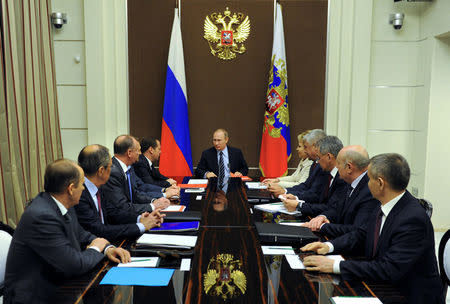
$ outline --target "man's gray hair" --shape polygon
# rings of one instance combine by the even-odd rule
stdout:
[[[405,190],[409,182],[410,176],[410,168],[405,158],[399,154],[395,153],[386,153],[377,155],[371,158],[370,163],[370,174],[376,179],[380,177],[386,180],[392,189],[398,191]]]
[[[343,145],[341,141],[338,137],[334,136],[326,136],[319,140],[316,144],[319,150],[322,155],[329,153],[333,155],[336,158],[338,154],[343,147]]]
[[[321,129],[314,129],[304,136],[304,140],[309,144],[313,145],[317,143],[318,141],[326,136],[326,133]]]

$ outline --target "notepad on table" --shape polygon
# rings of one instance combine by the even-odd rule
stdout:
[[[200,221],[188,221],[186,222],[163,222],[160,227],[156,227],[152,228],[149,232],[154,232],[154,231],[158,232],[165,231],[180,231],[178,232],[185,231],[194,231],[198,230]]]
[[[295,253],[292,247],[293,246],[261,246],[262,251],[264,255],[294,255]]]
[[[106,274],[100,283],[100,285],[125,285],[132,286],[130,285],[141,286],[167,286],[173,274],[174,269],[153,268],[144,268],[122,267],[112,267]]]
[[[293,269],[305,269],[305,267],[301,260],[300,259],[298,255],[294,254],[288,254],[290,255],[285,255],[286,259],[288,262],[292,270]]]
[[[131,262],[127,263],[120,263],[116,266],[118,267],[156,267],[158,263],[159,259],[159,257],[131,257]]]
[[[139,239],[138,237],[136,244],[139,245],[145,245],[157,247],[180,248],[185,249],[189,249],[195,246],[197,240],[197,236],[178,235],[162,234],[143,234]]]

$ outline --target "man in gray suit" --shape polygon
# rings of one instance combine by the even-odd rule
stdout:
[[[44,191],[34,198],[23,214],[12,239],[7,259],[5,278],[5,303],[50,303],[59,282],[63,282],[64,278],[80,275],[92,269],[106,256],[113,262],[130,262],[130,253],[122,248],[113,247],[106,239],[99,238],[83,229],[79,224],[73,206],[78,204],[81,194],[84,189],[84,175],[82,169],[72,161],[61,159],[48,165],[45,172]]]

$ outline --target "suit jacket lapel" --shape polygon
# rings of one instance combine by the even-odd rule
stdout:
[[[406,201],[406,197],[408,193],[409,192],[405,192],[405,193],[402,197],[395,205],[389,213],[382,227],[381,233],[380,233],[375,254],[377,254],[380,247],[380,245],[384,240],[385,242],[385,237],[390,235],[390,233],[393,223],[395,223],[395,217],[396,219],[398,213],[402,210]]]
[[[217,151],[214,147],[212,148],[211,149],[211,155],[213,159],[212,163],[213,163],[212,171],[218,174],[219,169],[218,162]]]

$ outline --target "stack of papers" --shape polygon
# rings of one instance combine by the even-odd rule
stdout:
[[[274,203],[255,205],[255,207],[253,208],[268,212],[274,213],[278,212],[291,215],[302,214],[298,211],[289,212],[288,210],[287,210],[282,202],[277,202],[279,203]]]
[[[198,230],[200,222],[198,221],[189,221],[187,222],[163,222],[160,227],[155,227],[151,229],[150,228],[150,232],[159,231],[171,231],[175,232],[190,231],[194,231]]]
[[[372,297],[349,297],[342,296],[338,297],[334,297],[330,299],[332,303],[339,304],[382,304],[382,303],[378,298]]]
[[[139,245],[158,247],[176,248],[185,249],[189,249],[195,246],[197,240],[197,236],[176,235],[164,234],[144,234],[137,240],[136,244]]]
[[[246,182],[247,187],[250,189],[266,189],[269,187],[265,184],[263,184],[259,182]]]
[[[116,266],[119,267],[156,267],[158,263],[159,259],[159,257],[131,257],[131,262],[129,263],[120,263]]]

